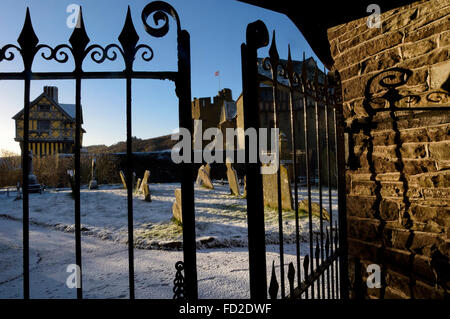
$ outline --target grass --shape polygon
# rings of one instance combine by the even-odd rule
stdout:
[[[144,238],[152,240],[174,240],[179,239],[183,232],[183,228],[180,222],[173,219],[170,221],[165,223],[157,224],[148,224],[142,225],[145,229],[139,229],[135,231],[136,238]]]
[[[271,208],[269,208],[265,207],[265,213],[264,211],[265,217],[265,221],[268,222],[278,222],[278,210]],[[294,220],[295,220],[295,210],[287,210],[283,209],[282,213],[283,219]],[[299,210],[298,213],[299,219],[308,217],[308,213],[307,212],[303,210]]]

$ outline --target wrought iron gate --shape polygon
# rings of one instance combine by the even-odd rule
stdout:
[[[287,60],[280,60],[277,50],[274,30],[268,58],[258,59],[257,50],[269,45],[269,33],[264,23],[259,20],[248,25],[246,33],[246,42],[241,45],[242,60],[243,94],[245,115],[244,120],[245,128],[260,128],[259,117],[261,102],[261,87],[271,88],[271,102],[270,109],[273,114],[273,127],[280,128],[279,112],[281,107],[280,91],[285,91],[284,101],[290,115],[291,159],[292,174],[294,183],[294,197],[296,232],[296,268],[292,262],[288,267],[289,295],[286,294],[283,234],[283,215],[280,176],[280,168],[277,172],[277,182],[280,283],[278,283],[273,263],[270,285],[267,290],[263,194],[262,177],[260,171],[261,163],[249,163],[249,139],[245,143],[246,156],[248,233],[250,284],[250,298],[265,299],[268,291],[271,298],[277,298],[279,287],[283,298],[348,298],[348,267],[347,263],[346,222],[343,130],[341,125],[342,121],[339,78],[337,73],[333,78],[330,73],[319,83],[319,72],[316,66],[313,79],[308,78],[305,59],[303,60],[301,73],[295,70],[290,51]],[[309,248],[301,264],[301,254],[299,233],[298,154],[296,118],[299,113],[303,117],[300,130],[304,133],[303,148],[307,191],[309,228]],[[319,194],[320,224],[319,229],[314,237],[312,218],[312,175],[311,168],[314,163],[317,168],[317,185]],[[324,221],[322,196],[323,174],[321,167],[323,158],[326,159],[329,211],[329,226],[327,229]],[[333,220],[332,194],[331,185],[337,185],[338,201],[338,220]],[[334,142],[335,147],[336,179],[333,184],[330,146]],[[308,127],[308,115],[312,111],[314,117],[315,132]],[[313,136],[316,150],[315,163],[310,155],[311,141]],[[332,85],[328,84],[327,76],[333,81]],[[278,156],[278,167],[280,167],[280,156]],[[325,128],[319,126],[325,122]],[[312,101],[311,111],[308,106]],[[335,141],[330,141],[333,134]],[[298,278],[295,284],[295,274]]]
[[[28,178],[29,172],[28,163],[30,96],[30,84],[32,80],[75,80],[76,121],[75,144],[75,185],[74,189],[75,205],[75,247],[76,262],[80,270],[80,286],[77,290],[77,298],[83,297],[82,279],[81,223],[80,212],[80,179],[81,93],[82,80],[93,79],[126,79],[127,168],[126,173],[127,185],[132,185],[133,154],[132,149],[132,100],[131,96],[133,79],[167,79],[175,82],[177,95],[179,99],[179,120],[180,126],[192,131],[191,113],[190,54],[190,34],[181,28],[180,21],[177,13],[171,5],[161,1],[156,1],[145,5],[141,16],[146,32],[153,37],[163,37],[169,32],[169,16],[176,20],[177,31],[178,71],[168,71],[150,72],[133,70],[133,64],[138,52],[142,52],[140,57],[147,62],[151,61],[154,55],[152,48],[145,44],[138,44],[139,38],[133,23],[129,6],[123,29],[118,38],[119,44],[110,44],[104,47],[97,44],[91,44],[84,25],[80,7],[77,25],[69,40],[70,45],[62,44],[53,47],[40,43],[33,29],[28,7],[23,28],[17,41],[19,45],[7,44],[0,49],[0,61],[11,61],[15,59],[15,50],[19,53],[23,61],[23,72],[0,72],[0,80],[24,80],[24,122],[22,156],[23,179],[22,183],[23,193],[23,289],[24,300],[30,298],[29,253],[29,185]],[[183,235],[185,281],[184,295],[191,299],[197,298],[196,259],[193,178],[191,163],[182,163],[181,179],[184,228]],[[133,215],[132,187],[128,187],[127,196],[128,212],[129,294],[131,299],[135,298],[134,287],[134,264]],[[66,64],[72,56],[75,67],[72,72],[33,72],[32,67],[35,56],[41,51],[42,58]],[[115,61],[118,55],[123,58],[125,67],[122,71],[100,72],[83,71],[83,63],[88,56],[96,63],[102,63],[106,60]],[[157,28],[150,26],[146,21],[152,15]]]

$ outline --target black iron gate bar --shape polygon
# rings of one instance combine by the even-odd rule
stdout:
[[[330,229],[324,231],[322,211],[322,180],[319,123],[319,102],[325,106],[325,138],[328,172],[331,167],[328,112],[333,111],[335,136],[336,154],[343,154],[342,146],[339,142],[344,140],[339,126],[341,118],[336,114],[340,112],[339,103],[335,98],[340,93],[335,90],[332,95],[327,84],[326,75],[323,85],[319,85],[317,66],[313,81],[307,80],[305,59],[304,54],[301,75],[297,74],[294,70],[289,47],[287,64],[281,62],[277,51],[274,31],[268,57],[262,60],[262,67],[271,74],[270,78],[261,74],[250,64],[256,64],[256,49],[268,45],[268,30],[260,20],[249,25],[247,29],[247,43],[242,45],[242,62],[249,70],[243,70],[244,109],[247,114],[254,114],[258,107],[259,101],[257,90],[261,83],[272,87],[274,128],[279,127],[278,118],[278,88],[282,88],[289,92],[289,107],[292,144],[292,156],[294,180],[297,280],[297,288],[293,289],[295,272],[292,262],[289,266],[288,276],[290,287],[290,298],[301,298],[303,293],[307,299],[309,289],[311,293],[311,298],[335,297],[334,291],[336,290],[336,297],[347,298],[348,294],[346,280],[347,267],[345,266],[347,257],[346,245],[345,202],[345,189],[342,188],[344,167],[343,157],[336,157],[339,215],[339,226],[333,227],[332,209],[331,174],[328,174],[328,189],[330,220]],[[304,281],[301,283],[300,251],[299,238],[297,172],[295,133],[294,95],[300,95],[303,103],[304,131],[306,158],[306,177],[308,197],[309,239],[309,254],[304,257]],[[311,189],[311,177],[309,155],[308,109],[307,111],[308,100],[314,101],[317,157],[320,216],[319,233],[316,237],[316,246],[314,250],[314,237],[312,224]],[[281,297],[285,299],[284,258],[280,172],[278,169],[277,175],[278,187],[277,191],[279,231]],[[257,193],[256,198],[248,199],[249,231],[249,251],[250,265],[263,262],[263,245],[255,247],[250,246],[250,241],[253,236],[263,236],[251,230],[251,226],[256,227],[256,221],[251,223],[251,201],[256,200],[263,202],[261,193]],[[272,298],[276,298],[279,288],[273,268],[269,293]],[[247,177],[247,183],[255,188],[260,181]],[[253,283],[255,290],[262,289],[265,282]],[[289,84],[285,85],[277,79],[281,77],[287,79]],[[258,120],[251,119],[253,125],[259,125]],[[263,216],[263,207],[252,207],[260,209],[259,213]],[[251,254],[253,250],[258,251],[258,256]],[[338,274],[338,261],[340,265]]]
[[[0,80],[24,80],[24,124],[22,154],[23,186],[23,286],[24,299],[30,299],[29,254],[29,185],[28,180],[29,170],[28,165],[30,89],[31,80],[54,80],[75,79],[76,124],[75,143],[75,247],[76,262],[80,270],[80,286],[77,290],[77,298],[83,298],[82,279],[80,197],[81,99],[81,79],[126,79],[127,157],[127,168],[126,172],[128,215],[129,290],[131,299],[135,298],[134,285],[134,264],[132,178],[133,157],[131,140],[132,126],[131,118],[132,110],[131,88],[133,79],[167,79],[175,82],[177,95],[179,99],[179,125],[192,131],[190,102],[191,98],[190,69],[190,36],[187,31],[181,29],[179,17],[174,8],[165,2],[157,1],[145,5],[141,16],[146,32],[155,37],[164,37],[169,31],[169,15],[176,20],[177,28],[178,72],[159,72],[133,71],[133,63],[138,52],[142,50],[141,58],[148,63],[153,57],[153,49],[145,44],[138,44],[139,38],[133,24],[129,6],[123,30],[118,38],[121,46],[113,43],[105,47],[95,44],[88,46],[90,40],[86,32],[80,7],[78,23],[69,40],[70,45],[62,44],[53,48],[45,44],[41,44],[33,29],[28,7],[23,28],[17,42],[19,46],[8,44],[0,48],[0,61],[13,61],[15,56],[11,49],[18,51],[23,58],[24,72],[0,73]],[[194,196],[192,164],[182,162],[182,174],[181,181],[182,193],[183,235],[185,284],[184,295],[195,300],[197,294]],[[54,60],[60,63],[66,63],[69,59],[69,51],[74,59],[75,68],[73,72],[32,72],[33,59],[41,49],[47,49],[49,53],[42,52],[41,56],[46,60]],[[101,63],[106,60],[115,61],[118,53],[124,58],[125,68],[122,72],[85,72],[82,68],[83,61],[89,53],[94,62]],[[156,27],[152,27],[147,24],[147,18],[152,15]],[[158,26],[160,21],[164,22]]]

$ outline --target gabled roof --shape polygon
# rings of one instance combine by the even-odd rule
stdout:
[[[49,95],[44,92],[37,97],[37,98],[30,102],[30,106],[31,105],[35,104],[44,97],[48,99],[52,105],[56,107],[65,115],[72,121],[75,122],[76,112],[76,105],[74,104],[56,103]],[[24,110],[23,108],[22,110],[12,117],[15,121],[16,120],[23,114]],[[81,123],[83,123],[83,116],[81,111]]]

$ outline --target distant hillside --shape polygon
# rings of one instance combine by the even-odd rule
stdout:
[[[148,139],[141,139],[134,137],[132,141],[133,148],[133,152],[143,152],[158,151],[170,149],[178,142],[171,140],[171,135],[162,136]],[[126,142],[119,142],[110,146],[102,145],[95,145],[83,147],[90,153],[115,153],[126,152]]]

